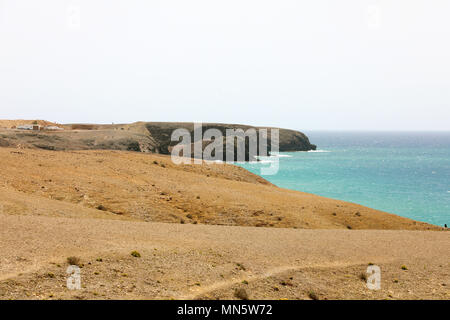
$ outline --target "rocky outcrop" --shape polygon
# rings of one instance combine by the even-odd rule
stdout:
[[[268,134],[267,143],[268,151],[271,152],[271,129],[279,129],[279,151],[282,152],[315,150],[316,146],[311,143],[306,135],[298,131],[278,128],[262,127],[256,127],[244,125],[232,124],[225,124],[203,123],[202,126],[202,135],[209,129],[218,129],[225,138],[228,129],[236,130],[241,129],[245,132],[249,129],[255,129],[259,137],[259,130],[266,129]],[[157,145],[156,148],[159,153],[165,154],[169,154],[173,146],[179,143],[178,141],[171,141],[171,136],[173,131],[180,128],[184,128],[190,132],[192,143],[194,140],[194,123],[144,123],[147,129]],[[254,160],[249,158],[248,149],[248,139],[244,142],[246,146],[245,151],[245,161]],[[203,149],[212,141],[202,141]],[[223,151],[225,155],[226,141],[224,138],[223,143]],[[238,143],[239,137],[235,143]]]
[[[130,124],[113,124],[109,125],[87,124],[73,124],[61,125],[65,130],[56,132],[46,131],[29,131],[6,129],[0,129],[0,146],[15,146],[20,145],[27,148],[35,148],[58,151],[67,150],[90,150],[94,149],[109,150],[118,150],[170,154],[172,149],[180,141],[170,141],[173,131],[180,128],[184,128],[190,132],[192,142],[194,142],[194,123],[158,122],[137,122]],[[279,129],[279,151],[304,151],[313,150],[317,147],[310,143],[308,137],[302,133],[295,130]],[[267,139],[268,152],[271,151],[271,128],[255,127],[245,125],[204,123],[202,127],[203,133],[210,128],[218,129],[225,138],[227,129],[242,129],[244,132],[253,128],[259,134],[260,129],[267,129],[268,134]],[[251,160],[248,151],[248,139],[237,138],[235,143],[242,142],[246,145],[245,160]],[[213,141],[211,140],[202,140],[203,149]],[[226,145],[226,139],[223,139],[223,150],[225,155]]]

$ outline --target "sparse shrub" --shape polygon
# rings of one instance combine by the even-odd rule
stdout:
[[[313,300],[319,300],[319,296],[313,291],[311,289],[308,293],[308,297]]]
[[[249,284],[247,280],[243,280],[242,283],[246,285],[248,285]]]
[[[113,150],[117,149],[113,141],[108,141],[100,143],[99,143],[95,146],[97,149],[108,150]]]
[[[284,281],[284,280],[280,282],[281,285],[286,286],[293,286],[293,284],[290,280],[286,281]]]
[[[141,254],[137,251],[132,251],[131,254],[133,257],[140,258],[141,256]]]
[[[86,145],[89,146],[94,146],[95,144],[95,139],[82,139],[81,142]]]
[[[153,162],[153,164],[158,165],[158,163],[155,159]]]
[[[359,278],[363,281],[367,281],[367,274],[363,272],[361,274],[360,272]]]
[[[234,296],[239,299],[244,300],[249,300],[249,298],[248,294],[245,289],[241,288],[237,289],[236,289],[234,293]]]
[[[127,150],[130,151],[141,152],[141,149],[139,143],[135,141],[131,141],[131,143],[130,141],[127,147]]]
[[[246,268],[243,264],[239,263],[236,263],[238,269],[241,270],[245,271],[246,269]]]
[[[408,270],[408,268],[404,265],[402,265],[401,268],[403,270]]]
[[[103,262],[103,259],[101,258],[97,258],[96,261],[99,262]]]
[[[103,211],[107,211],[107,208],[104,206],[100,204],[100,206],[99,204],[96,208],[99,210]]]
[[[49,272],[48,274],[47,272],[47,276],[50,278],[55,278],[55,277],[54,273]]]
[[[80,258],[73,256],[67,258],[67,261],[69,265],[74,265],[79,266],[81,265],[81,261]]]

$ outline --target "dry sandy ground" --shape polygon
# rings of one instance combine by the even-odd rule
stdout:
[[[0,128],[9,128],[16,127],[22,125],[32,124],[34,123],[38,124],[42,126],[59,126],[59,124],[52,122],[44,120],[27,120],[19,119],[17,120],[0,120]]]
[[[215,299],[234,298],[235,289],[244,288],[251,299],[344,299],[449,299],[449,264],[450,242],[449,233],[439,228],[357,205],[275,187],[263,179],[235,166],[225,165],[192,165],[174,166],[168,157],[127,152],[106,151],[58,152],[0,148],[0,299],[183,299]],[[80,257],[82,289],[71,291],[66,286],[68,260],[70,256]],[[369,290],[362,279],[369,263],[381,266],[382,276],[381,291]],[[140,252],[141,258],[131,256],[133,250]]]
[[[320,229],[384,229],[441,230],[441,228],[354,204],[276,187],[259,177],[237,166],[220,164],[200,165],[174,165],[168,156],[116,151],[78,151],[56,152],[40,150],[0,148],[0,188],[4,188],[0,195],[0,205],[3,204],[3,212],[13,214],[32,214],[36,201],[51,200],[77,205],[81,208],[102,209],[107,216],[114,217],[119,215],[125,218],[143,221],[270,227]],[[15,201],[18,192],[23,195],[20,201]]]
[[[244,288],[252,299],[308,299],[312,296],[321,299],[363,298],[361,299],[449,299],[450,266],[448,261],[450,240],[448,232],[418,231],[347,230],[298,230],[290,229],[171,224],[87,219],[0,215],[2,230],[0,234],[0,249],[2,253],[2,262],[0,266],[0,298],[47,299],[103,299],[113,298],[136,299],[180,299],[184,298],[233,299],[236,288]],[[79,256],[84,265],[81,271],[82,289],[71,291],[66,288],[66,258],[70,256]],[[365,272],[369,262],[381,266],[381,290],[375,291],[367,289],[360,275]],[[130,255],[133,249],[141,254],[140,259]]]

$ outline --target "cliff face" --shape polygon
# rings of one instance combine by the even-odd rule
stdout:
[[[73,124],[61,125],[65,130],[56,132],[46,131],[27,131],[7,129],[0,129],[0,147],[4,146],[45,149],[50,150],[122,150],[166,154],[170,154],[172,148],[180,142],[170,140],[174,130],[181,128],[187,129],[191,135],[191,141],[194,142],[194,123],[148,122],[138,122],[130,124],[105,125],[91,124]],[[304,151],[313,150],[317,147],[310,143],[308,137],[302,133],[295,130],[279,129],[279,151]],[[267,146],[270,153],[271,141],[270,128],[256,127],[232,124],[220,124],[204,123],[202,127],[204,132],[209,129],[218,129],[225,138],[227,129],[241,129],[245,132],[249,129],[254,129],[258,134],[260,129],[268,129]],[[248,139],[237,138],[237,142],[243,142],[246,146],[245,160],[251,160],[248,153]],[[203,139],[202,144],[204,149],[212,141]],[[224,138],[223,144],[224,155],[226,148],[226,141]]]
[[[304,133],[297,131],[285,129],[280,129],[280,151],[282,152],[305,151],[316,150],[316,145],[310,143],[309,139]]]
[[[221,124],[206,123],[202,124],[202,134],[209,129],[218,129],[225,138],[227,129],[237,130],[241,128],[244,132],[250,129],[255,129],[259,136],[259,130],[266,129],[268,134],[267,143],[268,151],[271,151],[271,129],[279,129],[279,151],[282,152],[315,150],[316,146],[311,143],[306,135],[298,131],[278,128],[262,127],[256,127],[244,125],[232,124]],[[146,123],[145,125],[150,134],[155,141],[157,145],[158,152],[164,154],[169,154],[172,147],[179,143],[177,142],[171,141],[171,135],[173,131],[179,128],[183,128],[189,131],[191,135],[191,140],[194,141],[194,127],[193,123]],[[246,149],[246,160],[249,161],[248,152],[248,141],[245,141]],[[224,154],[226,149],[226,142],[224,138],[223,144]],[[203,141],[203,148],[209,144],[209,141]]]

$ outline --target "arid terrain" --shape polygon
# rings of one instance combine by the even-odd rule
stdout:
[[[0,299],[327,299],[450,299],[450,269],[450,234],[442,228],[346,202],[329,199],[310,194],[279,188],[239,167],[225,164],[174,165],[169,156],[155,154],[113,150],[78,150],[56,151],[10,146],[0,149]],[[69,290],[66,286],[68,257],[74,257],[81,270],[82,290]],[[381,290],[369,290],[365,285],[366,269],[370,263],[381,267]]]
[[[0,199],[4,214],[62,217],[84,215],[81,211],[88,210],[106,218],[153,222],[193,223],[238,226],[273,227],[307,229],[387,229],[410,230],[442,230],[442,228],[375,210],[359,205],[276,187],[265,180],[237,166],[224,164],[174,165],[169,156],[117,151],[73,151],[61,152],[25,149],[0,148],[2,163],[0,170]],[[43,201],[71,206],[81,212],[75,214],[49,209],[50,203],[41,207],[34,205]]]
[[[182,128],[188,130],[194,142],[194,124],[185,122],[137,122],[129,124],[58,124],[43,120],[0,120],[0,147],[22,147],[38,149],[63,151],[74,150],[115,150],[145,152],[164,154],[170,154],[171,148],[180,142],[171,140],[171,135],[174,130]],[[279,138],[274,140],[278,141],[279,151],[304,151],[313,150],[317,147],[310,143],[306,135],[298,131],[279,128]],[[203,135],[210,127],[219,130],[224,137],[228,129],[245,131],[251,129],[258,133],[262,129],[266,130],[267,145],[270,151],[272,138],[271,133],[272,128],[266,127],[255,127],[237,124],[220,124],[202,123],[202,129]],[[25,130],[16,130],[20,125],[29,125],[33,123],[42,127],[37,131]],[[62,130],[44,130],[48,126],[58,127]],[[202,143],[204,147],[211,143],[211,139],[205,139]],[[226,139],[223,139],[222,144],[226,149]],[[238,141],[245,143],[244,139],[238,137]],[[246,148],[246,159],[249,160],[248,152]]]

